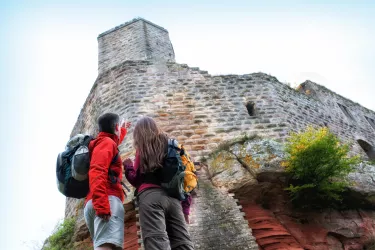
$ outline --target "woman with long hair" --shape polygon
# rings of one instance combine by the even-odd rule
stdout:
[[[168,196],[165,190],[161,188],[161,179],[163,164],[168,148],[168,138],[161,130],[153,119],[149,117],[143,117],[137,123],[133,131],[134,146],[136,150],[135,164],[129,159],[124,160],[125,175],[127,179],[136,189],[143,242],[146,250],[190,250],[194,249],[193,245],[188,232],[180,201],[178,199]]]

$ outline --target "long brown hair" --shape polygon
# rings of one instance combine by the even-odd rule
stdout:
[[[134,129],[133,135],[134,141],[134,146],[138,152],[140,156],[140,169],[142,173],[150,172],[162,167],[163,160],[165,156],[168,140],[167,136],[164,134],[153,119],[149,117],[142,117],[137,123]]]

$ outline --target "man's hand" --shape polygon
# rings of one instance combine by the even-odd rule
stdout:
[[[112,215],[106,214],[105,215],[103,214],[97,216],[99,217],[105,221],[109,221],[109,220],[111,216]]]
[[[130,128],[131,124],[131,122],[123,122],[125,123],[121,124],[121,128],[122,127],[126,129]]]
[[[123,165],[126,169],[126,166],[133,166],[133,161],[129,158],[128,158],[123,161]]]

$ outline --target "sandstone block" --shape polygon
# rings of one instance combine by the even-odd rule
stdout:
[[[207,130],[205,129],[198,129],[194,130],[194,133],[199,134],[203,134],[207,132]]]
[[[182,134],[188,137],[192,136],[193,134],[194,136],[195,131],[193,130],[184,130],[183,129]]]
[[[192,145],[192,150],[195,151],[204,150],[205,149],[205,145]]]

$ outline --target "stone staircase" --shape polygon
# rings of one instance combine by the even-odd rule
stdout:
[[[252,230],[249,228],[247,220],[244,219],[244,213],[240,211],[242,207],[237,204],[238,200],[234,199],[232,194],[230,194],[213,186],[207,176],[205,169],[201,168],[198,172],[199,183],[199,187],[193,197],[193,202],[191,208],[189,230],[194,246],[195,250],[257,250],[259,249],[254,237],[252,235]],[[140,227],[138,233],[140,250],[143,249]],[[139,219],[138,213],[136,218]],[[139,228],[139,220],[137,224]]]

